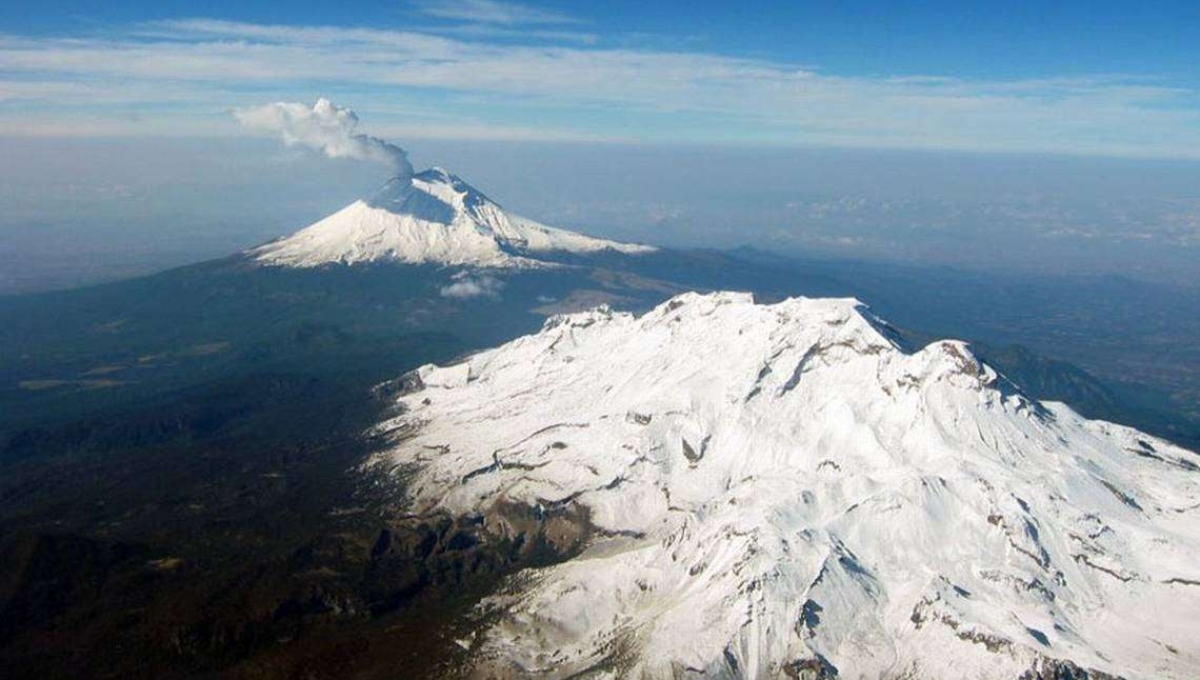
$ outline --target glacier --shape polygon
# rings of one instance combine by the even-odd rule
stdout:
[[[909,348],[859,300],[795,298],[765,305],[742,293],[688,294],[673,298],[641,316],[601,309],[549,318],[541,331],[446,366],[426,365],[404,377],[393,415],[371,432],[388,443],[369,465],[405,479],[404,509],[413,516],[475,517],[495,536],[512,538],[521,529],[511,509],[575,518],[587,537],[571,555],[552,566],[525,570],[479,607],[479,632],[467,641],[472,672],[480,677],[809,678],[1194,678],[1200,665],[1200,468],[1196,454],[1127,427],[1083,418],[1063,404],[1034,402],[957,340]]]

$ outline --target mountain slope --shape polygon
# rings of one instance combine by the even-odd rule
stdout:
[[[414,516],[476,517],[495,536],[521,542],[523,513],[534,513],[560,541],[582,536],[579,556],[515,580],[481,612],[482,634],[468,641],[476,670],[486,674],[561,677],[592,670],[604,677],[1013,678],[1021,677],[1186,678],[1200,665],[1193,618],[1200,609],[1200,478],[1194,454],[1128,428],[1082,418],[1063,405],[1031,402],[959,342],[941,341],[909,353],[895,345],[887,328],[853,300],[792,299],[768,307],[740,294],[686,294],[640,317],[599,310],[551,319],[541,331],[447,367],[425,366],[404,379],[410,390],[398,398],[400,414],[377,428],[395,442],[376,462],[405,474]]]
[[[249,251],[257,260],[265,264],[304,267],[315,267],[333,263],[350,264],[379,261],[393,261],[414,264],[468,265],[498,268],[525,268],[546,266],[552,253],[594,253],[608,250],[626,254],[653,253],[653,247],[605,240],[547,226],[511,214],[459,178],[436,167],[416,175],[411,179],[392,179],[371,201],[360,200],[296,233]]]

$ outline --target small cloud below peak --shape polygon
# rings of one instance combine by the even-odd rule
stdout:
[[[456,299],[466,299],[483,297],[487,298],[498,299],[504,287],[503,281],[487,273],[474,275],[465,272],[459,272],[450,285],[443,287],[440,291],[440,295],[445,298]]]

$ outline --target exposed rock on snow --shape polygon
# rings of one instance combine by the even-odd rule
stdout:
[[[605,240],[547,226],[506,212],[497,204],[456,176],[435,167],[407,179],[393,179],[370,201],[361,200],[292,235],[250,250],[250,255],[263,264],[302,267],[381,261],[503,268],[525,268],[549,265],[555,252],[592,253],[608,250],[629,254],[653,252],[653,247]]]
[[[495,614],[471,651],[480,674],[563,677],[590,670],[600,677],[977,678],[1194,678],[1200,668],[1200,478],[1194,454],[1126,427],[1084,419],[1062,404],[1031,402],[960,342],[942,341],[910,353],[895,345],[887,328],[855,300],[792,299],[775,305],[756,305],[747,294],[680,295],[641,317],[600,309],[548,319],[543,330],[448,367],[424,366],[406,378],[400,415],[378,427],[396,442],[377,462],[407,473],[412,513],[482,518],[496,534],[512,533],[503,508],[584,512],[592,529],[586,549],[566,562],[528,573],[487,604]]]

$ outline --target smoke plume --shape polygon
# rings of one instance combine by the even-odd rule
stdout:
[[[407,178],[412,177],[413,169],[405,150],[382,139],[355,132],[359,119],[352,110],[335,105],[329,99],[319,98],[311,108],[303,103],[279,102],[260,106],[234,109],[232,113],[242,126],[250,130],[275,133],[289,146],[300,145],[323,153],[330,158],[349,158],[387,164],[398,177]]]

